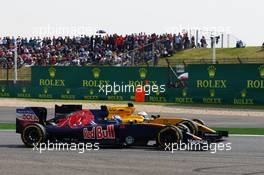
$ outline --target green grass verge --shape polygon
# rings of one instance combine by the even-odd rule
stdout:
[[[0,129],[3,130],[15,129],[16,128],[15,124],[5,123],[0,123]]]
[[[230,135],[231,134],[239,134],[254,135],[264,135],[264,128],[214,128],[215,130],[224,131],[228,131]]]
[[[217,48],[216,51],[216,57],[219,63],[239,64],[239,60],[236,58],[240,58],[240,60],[244,63],[264,62],[264,50],[260,47],[247,47],[245,48]],[[209,64],[211,59],[212,59],[212,49],[210,48],[195,48],[193,49],[189,49],[178,52],[171,57],[168,58],[169,62],[174,63],[180,63],[184,62],[188,64]],[[161,66],[167,66],[166,60],[164,59],[160,59],[158,65]]]
[[[216,56],[221,59],[224,58],[238,58],[236,57],[243,58],[250,58],[255,59],[260,58],[264,58],[264,50],[260,47],[247,47],[245,48],[217,48],[216,51]],[[198,59],[203,59],[201,58],[207,59],[211,59],[212,57],[212,49],[210,48],[199,48],[197,49],[189,49],[182,51],[179,52],[174,55],[175,58],[182,59],[191,59],[189,58]]]

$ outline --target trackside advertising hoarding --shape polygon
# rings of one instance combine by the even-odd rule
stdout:
[[[142,87],[145,95],[145,101],[158,102],[218,104],[230,104],[247,105],[264,104],[264,65],[256,64],[225,64],[223,65],[188,65],[187,67],[175,68],[170,69],[166,67],[73,67],[32,67],[32,81],[31,86],[0,86],[0,97],[36,98],[47,99],[74,99],[97,100],[116,100],[127,101],[134,100],[136,88]]]

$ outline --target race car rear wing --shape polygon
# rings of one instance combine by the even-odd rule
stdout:
[[[20,108],[16,109],[16,131],[17,133],[21,133],[21,132],[24,128],[25,127],[29,124],[35,123],[39,123],[43,125],[45,124],[47,117],[47,109],[43,107],[26,107],[24,108]]]

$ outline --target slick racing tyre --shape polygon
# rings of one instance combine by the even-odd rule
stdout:
[[[46,132],[45,128],[40,124],[31,124],[26,127],[25,128],[22,132],[21,136],[22,140],[25,145],[25,146],[30,147],[38,146],[41,143],[45,142],[47,133]]]
[[[184,124],[180,123],[175,126],[178,127],[181,131],[190,133],[190,129]]]
[[[200,119],[195,119],[191,120],[205,126],[206,125],[204,121]]]
[[[183,138],[183,136],[181,130],[175,126],[167,126],[165,127],[159,131],[157,138],[157,144],[161,147],[163,148],[166,147],[166,144],[175,143],[179,143]]]
[[[195,124],[196,123],[190,120],[184,120],[179,123],[182,124],[188,127],[190,131],[191,134],[196,135],[198,134],[198,126]]]

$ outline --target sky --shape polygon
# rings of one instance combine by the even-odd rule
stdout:
[[[264,4],[264,0],[14,0],[10,1],[2,1],[0,13],[0,37],[7,36],[41,36],[94,34],[96,30],[101,29],[105,30],[109,33],[126,34],[144,32],[149,33],[161,33],[170,32],[177,33],[185,29],[192,33],[197,29],[200,35],[210,35],[211,31],[218,33],[230,34],[230,40],[234,41],[240,39],[246,43],[246,45],[251,46],[261,45],[264,41],[264,23],[262,22],[264,18],[263,8]]]

